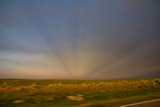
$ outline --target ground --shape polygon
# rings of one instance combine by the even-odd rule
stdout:
[[[1,79],[0,82],[0,106],[3,107],[58,107],[111,107],[119,107],[119,106],[131,103],[142,101],[155,99],[160,98],[160,78],[155,78],[151,79],[138,79],[116,80],[35,80],[13,79]]]

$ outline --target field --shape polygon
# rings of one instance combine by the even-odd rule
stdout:
[[[139,79],[117,80],[40,80],[8,79],[1,79],[0,82],[0,107],[118,107],[122,105],[145,100],[156,99],[160,98],[160,78],[155,78],[151,79]]]

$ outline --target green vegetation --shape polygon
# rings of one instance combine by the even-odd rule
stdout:
[[[0,106],[3,107],[65,107],[75,107],[73,106],[80,107],[117,107],[124,104],[140,101],[152,99],[160,98],[160,80],[159,78],[155,78],[153,79],[139,79],[117,80],[31,80],[1,79],[0,82]]]

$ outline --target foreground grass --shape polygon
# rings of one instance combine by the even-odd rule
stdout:
[[[114,107],[129,103],[145,100],[160,98],[160,81],[159,77],[154,79],[141,79],[119,80],[9,80],[1,79],[0,82],[0,106],[3,107],[57,107],[66,106],[70,107],[74,106],[87,107]]]

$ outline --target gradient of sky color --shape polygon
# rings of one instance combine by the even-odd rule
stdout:
[[[103,79],[126,78],[155,77],[160,77],[160,0],[1,0],[0,3],[0,78],[22,78],[45,79]]]

